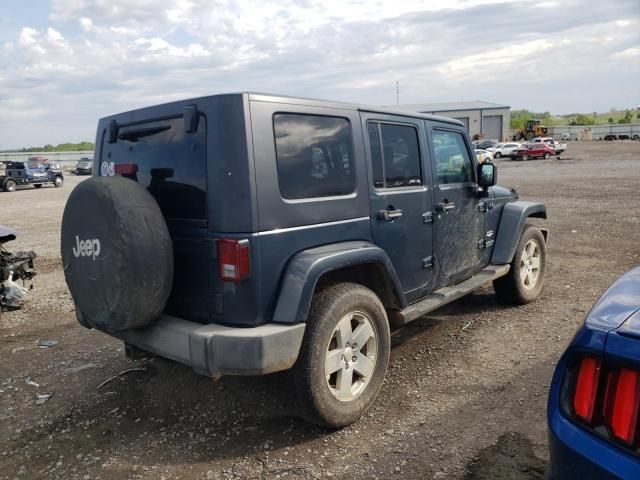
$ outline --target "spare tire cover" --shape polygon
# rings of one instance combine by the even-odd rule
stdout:
[[[114,332],[148,325],[163,312],[171,291],[173,276],[173,251],[171,238],[160,208],[149,192],[133,180],[117,176],[113,177],[93,177],[78,184],[72,192],[66,204],[62,220],[61,253],[66,281],[76,306],[78,319],[85,325],[109,332]]]

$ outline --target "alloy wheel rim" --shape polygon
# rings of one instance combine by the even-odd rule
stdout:
[[[378,335],[375,324],[369,315],[360,311],[353,311],[342,317],[335,327],[326,349],[325,364],[325,377],[328,388],[333,397],[339,401],[346,402],[353,401],[361,395],[369,384],[374,373],[377,361],[378,347],[377,341]]]
[[[526,244],[521,256],[520,263],[520,279],[524,288],[530,290],[536,287],[540,275],[541,261],[541,251],[537,241],[530,239]]]

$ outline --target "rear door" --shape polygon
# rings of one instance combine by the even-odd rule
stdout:
[[[433,238],[431,182],[424,128],[421,120],[411,118],[369,113],[362,113],[361,117],[366,139],[370,205],[371,230],[374,241],[388,254],[398,274],[408,301],[416,300],[428,289],[432,281]]]
[[[427,122],[430,142],[432,165],[434,173],[435,220],[436,230],[436,254],[443,276],[449,277],[476,269],[481,265],[480,245],[484,235],[484,213],[480,211],[480,203],[476,191],[476,162],[470,146],[462,128],[446,127]]]

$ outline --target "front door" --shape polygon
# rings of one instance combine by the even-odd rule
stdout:
[[[462,129],[447,129],[433,126],[430,130],[430,142],[432,150],[432,164],[434,171],[434,183],[436,239],[436,248],[439,265],[444,276],[449,277],[473,270],[481,265],[481,250],[484,232],[484,214],[480,210],[480,200],[476,192],[476,163],[473,158],[470,147]]]
[[[428,289],[432,279],[433,231],[431,212],[432,201],[430,183],[430,168],[427,161],[424,125],[420,120],[386,115],[362,114],[363,128],[366,134],[369,177],[371,230],[374,242],[385,251],[393,263],[409,302],[420,297]]]

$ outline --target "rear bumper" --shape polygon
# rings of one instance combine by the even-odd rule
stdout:
[[[197,372],[208,376],[231,375],[262,375],[292,368],[298,356],[305,328],[305,323],[286,325],[272,323],[250,328],[227,327],[215,324],[203,325],[167,315],[163,316],[147,328],[118,332],[114,336],[141,349],[192,367]]]

